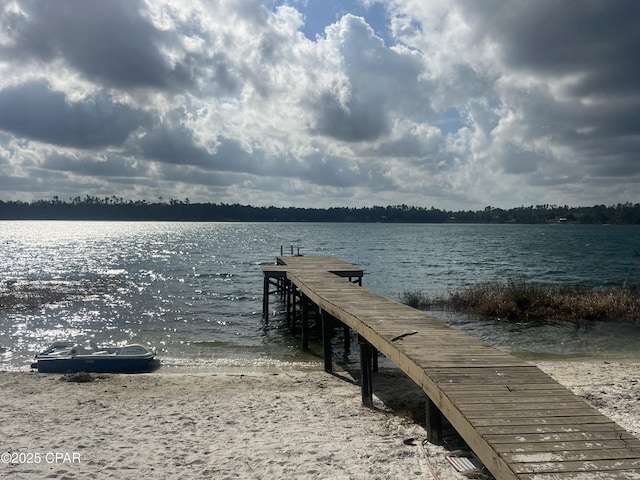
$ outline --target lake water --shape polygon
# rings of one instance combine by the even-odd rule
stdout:
[[[55,340],[93,337],[97,343],[145,342],[157,348],[165,370],[274,369],[316,367],[322,362],[316,353],[301,352],[299,339],[288,335],[281,312],[274,311],[269,326],[262,324],[262,273],[259,266],[274,263],[282,245],[306,255],[332,255],[365,268],[364,287],[397,300],[405,290],[421,290],[428,294],[442,294],[481,282],[524,279],[532,282],[608,286],[624,282],[640,284],[640,226],[396,224],[84,222],[39,222],[1,221],[0,226],[0,294],[21,299],[26,306],[0,307],[0,370],[27,369],[34,354]],[[571,327],[527,327],[479,320],[447,312],[436,312],[440,318],[500,349],[526,356],[639,356],[640,324],[595,324],[584,330]],[[272,309],[280,308],[272,299]]]

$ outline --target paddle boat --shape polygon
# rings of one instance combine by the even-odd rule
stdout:
[[[48,348],[35,356],[35,361],[31,367],[45,373],[91,372],[108,373],[133,373],[153,370],[157,365],[154,360],[156,353],[155,349],[151,349],[139,344],[130,344],[119,347],[99,347],[91,340],[86,340],[80,344],[76,344],[69,342],[56,342]]]

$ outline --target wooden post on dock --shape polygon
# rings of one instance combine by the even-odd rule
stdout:
[[[296,328],[297,304],[299,297],[302,305],[302,294],[293,284],[292,297],[292,311],[290,316],[288,320],[289,320],[290,331],[293,336],[296,332]]]
[[[368,407],[373,407],[372,392],[372,345],[363,337],[358,334],[358,340],[360,351],[361,375],[362,404]]]
[[[347,324],[343,326],[344,346],[344,354],[347,358],[350,354],[351,344],[351,340],[350,336],[351,332],[350,328]]]
[[[377,349],[375,347],[371,346],[372,355],[372,368],[374,373],[378,373],[379,369],[379,353]]]
[[[286,318],[288,319],[290,316],[292,312],[291,313],[292,305],[292,295],[293,289],[294,287],[292,282],[287,279],[286,282]]]
[[[296,287],[294,285],[292,300],[293,301],[292,306],[292,318],[294,325],[295,323],[295,319],[297,315],[299,297],[300,295],[300,290]],[[292,332],[294,331],[293,329]]]
[[[268,275],[264,275],[263,292],[263,318],[265,323],[268,324],[269,318],[269,279]]]
[[[426,413],[426,420],[427,440],[432,443],[439,444],[442,442],[442,419],[441,412],[431,399],[427,396]]]
[[[329,373],[333,373],[332,360],[332,344],[331,344],[333,329],[333,317],[326,312],[322,311],[321,313],[322,325],[323,351],[324,349],[324,366],[325,372]]]
[[[302,346],[303,350],[309,350],[309,301],[305,295],[301,294],[302,312]]]

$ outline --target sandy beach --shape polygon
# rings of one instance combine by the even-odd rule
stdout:
[[[469,478],[455,471],[446,458],[458,446],[453,431],[444,436],[450,443],[444,447],[421,442],[426,436],[420,417],[425,397],[401,372],[384,370],[374,378],[375,409],[362,407],[359,388],[347,371],[333,376],[317,370],[263,373],[93,375],[93,382],[82,383],[63,381],[60,375],[19,372],[0,372],[1,478],[24,479],[58,478],[71,479],[136,479],[148,477],[162,479],[284,479],[397,479],[416,478],[450,480]],[[635,435],[640,436],[640,362],[607,362],[601,361],[541,362],[536,365]]]

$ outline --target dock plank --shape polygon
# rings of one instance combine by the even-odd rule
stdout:
[[[361,281],[364,270],[335,257],[321,256],[277,257],[275,266],[262,266],[264,274],[283,277],[322,311],[355,331],[402,370],[421,388],[497,479],[541,480],[546,479],[640,479],[640,441],[536,367],[488,345],[446,324],[434,316],[374,293],[349,280]]]

